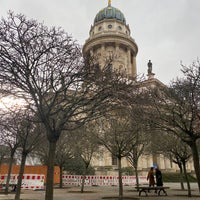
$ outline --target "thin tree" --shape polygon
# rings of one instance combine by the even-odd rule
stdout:
[[[20,143],[19,138],[19,118],[20,114],[18,110],[7,110],[1,116],[0,128],[1,132],[0,137],[3,142],[9,149],[9,162],[7,176],[5,188],[5,194],[8,194],[9,185],[12,169],[14,158],[16,151],[19,147]]]
[[[59,187],[62,188],[63,184],[63,179],[62,179],[64,167],[67,162],[70,162],[73,156],[72,150],[71,139],[69,139],[70,135],[68,134],[64,134],[59,138],[58,143],[55,154],[55,165],[60,167],[60,180]]]
[[[134,132],[137,128],[138,132],[132,134],[135,134],[135,139],[132,144],[132,146],[129,153],[128,152],[127,158],[129,162],[133,167],[135,171],[136,179],[136,185],[139,186],[138,165],[139,159],[140,157],[147,148],[149,146],[150,140],[150,134],[149,129],[148,122],[146,118],[144,110],[146,110],[147,100],[146,95],[148,95],[149,94],[145,91],[139,89],[139,90],[140,91],[136,90],[131,94],[130,93],[128,97],[125,101],[126,109],[131,120],[131,124],[133,127]]]
[[[73,151],[75,156],[81,159],[81,160],[84,165],[83,171],[81,175],[82,175],[81,193],[85,192],[84,191],[85,179],[86,175],[90,172],[90,167],[92,159],[99,151],[99,143],[95,135],[96,128],[95,127],[95,122],[89,122],[82,127],[76,130],[71,136],[72,140],[71,141]]]
[[[112,112],[112,116],[111,114],[104,119],[100,125],[100,130],[97,136],[100,142],[100,144],[104,145],[109,152],[115,157],[117,158],[118,162],[118,166],[119,188],[119,200],[123,199],[123,190],[122,175],[122,171],[121,162],[123,157],[126,157],[131,150],[133,142],[134,142],[136,133],[137,133],[137,126],[133,127],[128,114],[124,110],[120,109],[116,110]]]
[[[129,162],[133,167],[135,171],[136,179],[136,186],[139,187],[139,180],[138,169],[138,165],[139,159],[144,152],[145,148],[145,147],[148,143],[148,142],[147,138],[144,138],[144,133],[139,131],[137,131],[139,132],[135,134],[136,136],[135,141],[133,141],[132,148],[131,148],[129,153],[127,154],[127,158]]]
[[[154,142],[154,145],[158,152],[160,152],[166,157],[178,166],[180,170],[180,181],[181,187],[184,191],[184,187],[183,178],[185,177],[188,189],[188,196],[191,197],[191,190],[188,176],[186,167],[186,163],[188,162],[192,155],[191,150],[187,144],[183,142],[180,138],[175,135],[171,135],[170,138],[168,133],[164,133],[162,134],[157,136],[157,140],[155,144]]]
[[[34,120],[34,118],[30,112],[26,110],[23,110],[20,117],[18,126],[19,126],[18,138],[19,136],[21,155],[21,160],[19,174],[18,179],[16,192],[15,196],[15,200],[20,200],[21,187],[22,183],[22,179],[24,172],[26,160],[27,156],[35,149],[39,146],[40,142],[44,139],[43,134],[41,134],[41,130],[39,130],[39,126],[37,126],[37,121]]]
[[[181,171],[183,167],[183,171],[187,186],[188,190],[188,197],[191,197],[192,195],[191,187],[190,185],[189,178],[187,172],[186,164],[190,158],[192,156],[191,151],[188,146],[188,145],[182,142],[180,143],[179,141],[179,143],[177,142],[175,146],[171,149],[171,153],[173,156],[172,155],[172,160],[174,163],[178,163],[180,167]]]

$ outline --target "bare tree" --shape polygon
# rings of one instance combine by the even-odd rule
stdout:
[[[146,145],[147,147],[148,141],[147,136],[146,138],[144,132],[142,132],[138,131],[135,135],[135,141],[133,141],[132,146],[132,148],[131,148],[129,153],[127,154],[127,158],[129,162],[133,167],[135,171],[136,177],[136,185],[139,186],[139,180],[138,169],[138,165],[139,159],[144,152]]]
[[[194,166],[195,172],[197,179],[199,190],[200,192],[200,168],[198,147],[197,144],[200,137],[199,121],[200,121],[200,85],[200,65],[199,60],[192,65],[188,67],[183,66],[182,70],[184,77],[174,81],[169,88],[167,88],[161,92],[153,92],[150,97],[153,103],[151,112],[154,116],[154,119],[150,116],[152,124],[158,128],[169,133],[175,134],[177,136],[191,148]]]
[[[117,109],[111,113],[113,114],[107,115],[104,120],[102,118],[102,124],[100,124],[100,130],[97,136],[101,144],[105,146],[110,153],[115,157],[117,158],[118,162],[118,166],[119,186],[119,199],[123,199],[123,193],[122,174],[121,161],[123,157],[126,157],[131,150],[133,144],[135,140],[136,133],[138,132],[137,125],[133,128],[131,119],[130,118],[126,111],[121,109]]]
[[[184,189],[183,178],[185,177],[188,189],[188,196],[191,197],[191,190],[188,176],[186,167],[186,163],[188,162],[192,155],[190,147],[185,143],[178,137],[175,135],[169,135],[167,132],[157,136],[157,140],[155,144],[154,142],[154,145],[158,152],[160,152],[178,166],[180,170],[180,178],[181,188]]]
[[[1,133],[0,137],[3,142],[9,149],[9,164],[7,177],[6,181],[5,192],[6,195],[8,192],[10,179],[11,175],[12,167],[14,159],[14,156],[16,152],[17,148],[19,148],[20,143],[19,138],[19,115],[19,111],[8,111],[8,110],[1,114],[1,118],[0,127]]]
[[[132,144],[132,146],[129,153],[127,154],[127,158],[129,162],[133,167],[135,171],[136,177],[136,185],[139,186],[138,167],[138,162],[140,157],[147,148],[150,143],[150,138],[151,140],[148,121],[146,120],[146,116],[144,110],[147,110],[147,100],[146,95],[147,97],[148,93],[145,89],[143,92],[139,86],[139,90],[133,90],[135,91],[127,96],[129,97],[125,99],[125,103],[127,112],[131,121],[131,125],[133,126],[133,131],[137,130],[139,131],[132,133],[135,134],[135,139]]]
[[[72,140],[71,141],[73,151],[74,149],[74,154],[75,156],[80,158],[82,161],[84,165],[83,173],[81,175],[83,176],[82,181],[81,189],[81,193],[85,192],[84,191],[85,177],[88,173],[92,158],[99,152],[99,142],[95,136],[96,135],[95,132],[97,130],[95,126],[95,122],[89,122],[82,127],[76,130],[71,136]]]
[[[186,164],[192,155],[188,145],[180,141],[176,140],[173,141],[176,141],[176,145],[175,142],[173,148],[171,148],[171,158],[173,162],[179,165],[180,171],[180,173],[183,169],[183,171],[187,185],[188,191],[188,197],[190,197],[192,196],[190,184],[187,172],[186,165]]]
[[[0,20],[0,82],[3,92],[8,92],[19,98],[25,99],[26,103],[44,125],[49,143],[48,165],[45,200],[53,200],[53,181],[54,161],[56,148],[56,144],[62,132],[66,132],[81,126],[95,114],[99,115],[104,111],[108,110],[110,104],[112,105],[110,97],[113,96],[118,97],[119,92],[123,93],[127,88],[127,81],[113,73],[112,76],[102,70],[96,75],[94,68],[84,65],[80,48],[72,38],[64,30],[53,28],[49,29],[44,25],[33,20],[27,20],[25,16],[21,14],[14,14],[9,11],[7,19]]]
[[[69,139],[70,135],[68,134],[64,134],[59,138],[58,143],[56,150],[55,157],[55,165],[59,166],[60,170],[60,182],[59,186],[61,189],[63,184],[62,178],[64,167],[67,162],[70,162],[70,160],[73,156],[72,149],[71,140]]]
[[[16,193],[15,196],[15,200],[20,200],[21,187],[23,174],[27,156],[29,154],[35,149],[39,146],[40,142],[44,139],[43,135],[41,134],[41,130],[39,130],[39,126],[37,126],[37,121],[34,121],[34,117],[31,115],[33,114],[26,110],[24,111],[23,111],[19,117],[19,122],[18,126],[19,128],[18,135],[20,144],[21,156],[21,162],[20,167],[18,180]]]

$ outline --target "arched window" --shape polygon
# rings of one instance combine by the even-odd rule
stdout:
[[[109,29],[112,29],[112,25],[110,23],[108,26]]]
[[[118,26],[118,30],[122,30],[122,27],[120,26]]]

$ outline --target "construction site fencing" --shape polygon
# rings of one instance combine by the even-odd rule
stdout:
[[[37,174],[24,174],[22,178],[22,183],[21,188],[24,189],[44,189],[44,183],[45,175]],[[12,185],[17,185],[18,177],[20,175],[16,174],[11,174],[10,181],[9,180],[9,185],[14,186]],[[3,187],[5,186],[7,178],[7,173],[6,175],[4,174],[5,175],[0,175],[0,186]]]
[[[63,180],[63,185],[70,185],[77,186],[81,185],[83,179],[85,176],[85,180],[84,184],[87,186],[104,186],[108,185],[113,186],[118,185],[119,179],[119,177],[117,176],[96,176],[98,175],[91,176],[71,175],[64,175],[62,176]],[[136,183],[136,176],[122,176],[122,181],[123,185],[135,185]],[[148,183],[145,176],[139,176],[139,184],[148,184]]]

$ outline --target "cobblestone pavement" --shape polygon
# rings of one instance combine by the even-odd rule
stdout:
[[[54,192],[54,200],[100,200],[104,197],[117,197],[118,195],[118,189],[115,185],[114,187],[110,186],[105,187],[99,186],[101,187],[85,187],[85,191],[82,195],[79,191],[80,191],[80,187],[69,187],[62,189],[55,189]],[[200,194],[198,190],[197,184],[191,184],[192,193],[193,197],[189,198],[188,196],[187,198],[187,191],[181,191],[180,188],[180,184],[176,183],[168,183],[164,185],[170,187],[167,191],[168,196],[157,196],[153,191],[149,192],[147,197],[143,194],[139,197],[137,192],[133,187],[129,186],[124,186],[124,195],[125,197],[129,197],[129,199],[136,200],[134,199],[143,200],[195,200],[199,200],[200,198]],[[45,191],[22,190],[21,199],[24,200],[44,200],[45,198]],[[14,194],[5,195],[1,194],[0,195],[0,200],[13,200],[14,198]],[[112,200],[116,200],[114,199],[112,198]]]

